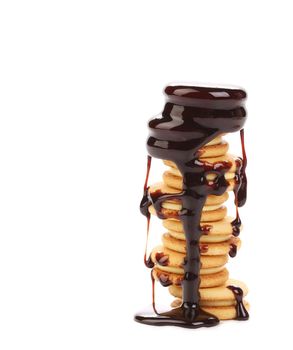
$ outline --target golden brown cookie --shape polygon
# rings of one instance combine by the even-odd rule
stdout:
[[[225,141],[224,140],[220,143],[211,145],[206,145],[203,147],[199,149],[200,158],[216,157],[224,155],[228,152],[229,146],[229,144]]]
[[[239,160],[239,158],[231,154],[228,153],[222,156],[206,158],[200,158],[200,161],[211,163],[228,162],[232,163],[231,164],[231,167],[229,168],[229,172],[235,172],[237,167],[237,163]],[[169,160],[163,160],[164,164],[168,166],[173,168],[177,168],[177,167],[175,163]]]
[[[222,139],[223,141],[222,136],[224,135],[220,135],[216,137],[206,144],[205,146],[208,146],[222,143]]]
[[[240,287],[243,291],[244,298],[248,293],[248,289],[245,283],[234,279],[228,279],[224,284],[213,288],[200,288],[200,296],[202,301],[208,302],[229,301],[235,303],[235,298],[233,292],[226,287],[230,285]],[[170,294],[178,298],[182,298],[182,290],[181,286],[171,285],[169,289]],[[220,305],[218,304],[212,304],[215,305]]]
[[[231,320],[236,319],[237,315],[235,306],[226,306],[212,307],[202,306],[202,309],[207,312],[217,317],[221,320]],[[248,302],[244,300],[244,302],[243,302],[246,309],[247,310],[249,311],[250,307],[249,303]]]
[[[181,177],[181,175],[180,171],[176,168],[169,167],[168,172],[172,173],[173,175]],[[229,171],[225,173],[225,178],[226,180],[230,180],[235,178],[235,172],[229,172]],[[210,173],[206,175],[206,179],[211,181],[215,179],[216,178],[216,174],[212,173]]]
[[[243,297],[247,296],[248,290],[247,286],[243,282],[232,279],[228,279],[225,284],[220,286],[208,288],[200,288],[200,304],[203,309],[208,312],[216,316],[221,320],[236,319],[236,313],[235,304],[236,306],[235,298],[233,292],[226,287],[230,285],[236,286],[241,288],[243,292]],[[181,305],[182,301],[182,290],[181,286],[171,285],[169,288],[169,293],[177,298],[172,303],[172,307],[177,307]],[[244,304],[247,309],[249,309],[249,305],[244,299]]]
[[[149,191],[150,193],[154,193],[158,191],[163,194],[173,194],[180,193],[180,191],[168,186],[162,182],[158,182],[150,186]],[[222,204],[229,199],[229,195],[226,191],[224,194],[218,196],[216,195],[209,195],[206,200],[205,205],[206,206],[211,206],[219,204]],[[178,200],[169,200],[166,202],[171,202],[180,203],[180,201]]]
[[[164,272],[183,275],[184,274],[184,270],[182,267],[168,266],[157,265],[159,264],[155,265],[157,269]],[[209,275],[217,273],[223,270],[225,266],[224,265],[222,266],[206,268],[201,268],[200,271],[200,275]]]
[[[225,217],[227,213],[227,209],[225,206],[221,206],[220,208],[213,210],[202,211],[201,220],[201,222],[216,221],[221,220]],[[179,218],[179,210],[175,209],[170,209],[162,207],[161,209],[161,213],[163,214],[165,218]],[[156,215],[156,212],[152,204],[149,208],[149,212],[153,215]],[[168,204],[164,205],[168,207]]]
[[[203,234],[200,238],[200,242],[203,243],[214,243],[223,242],[228,240],[231,238],[231,234],[221,235],[210,235],[212,234],[207,235]],[[168,233],[173,237],[180,240],[185,240],[185,234],[176,231],[168,230]]]
[[[224,219],[214,222],[201,222],[201,227],[206,230],[205,234],[212,235],[219,235],[232,234],[233,230],[231,222],[234,220],[232,217],[225,217]],[[181,221],[177,219],[165,219],[167,220],[163,220],[163,225],[166,229],[174,232],[174,231],[182,234],[183,239],[185,239],[183,226]]]
[[[212,243],[204,243],[200,244],[201,255],[225,255],[229,253],[232,245],[235,245],[239,250],[241,242],[239,238],[232,236],[230,239],[224,242]],[[185,240],[179,240],[173,237],[168,233],[162,235],[162,240],[164,247],[177,252],[184,253],[186,252]]]
[[[180,176],[175,175],[171,172],[167,170],[163,174],[163,180],[165,184],[169,187],[171,187],[180,191],[183,187],[182,182],[182,177]],[[234,178],[232,179],[227,179],[228,186],[227,187],[227,191],[232,191],[235,185],[235,181]]]
[[[173,266],[182,268],[184,262],[185,254],[174,251],[167,248],[163,246],[157,246],[152,250],[151,257],[152,261],[156,264],[164,264],[169,266]],[[202,266],[201,267],[205,269],[215,267],[221,266],[225,265],[228,261],[228,255],[215,255],[211,256],[207,255],[204,255],[200,258]]]
[[[228,270],[224,267],[222,270],[216,273],[210,274],[201,274],[200,281],[200,287],[203,288],[208,288],[222,285],[228,280],[229,276]],[[181,274],[170,273],[170,272],[160,270],[156,265],[153,270],[153,275],[156,280],[161,280],[159,281],[167,286],[168,286],[172,284],[177,285],[181,285],[183,279],[183,275]]]

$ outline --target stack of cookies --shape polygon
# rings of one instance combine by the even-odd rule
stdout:
[[[200,302],[201,308],[223,320],[237,318],[239,303],[236,302],[237,294],[241,293],[244,298],[248,291],[244,283],[236,280],[229,279],[229,272],[225,266],[228,261],[229,255],[234,258],[240,246],[240,240],[235,234],[233,222],[235,218],[227,216],[227,210],[225,203],[229,197],[229,193],[237,187],[237,168],[239,164],[239,159],[228,153],[229,144],[220,135],[200,149],[200,160],[204,162],[214,163],[226,161],[232,165],[226,173],[225,177],[229,185],[226,192],[219,196],[212,195],[208,196],[201,215],[201,228],[203,232],[200,241],[201,262],[200,277]],[[153,275],[162,285],[169,288],[169,292],[176,298],[172,304],[174,307],[180,305],[182,296],[182,289],[181,285],[184,273],[183,267],[186,249],[183,226],[180,220],[180,212],[182,208],[180,201],[175,199],[163,202],[161,211],[164,216],[163,225],[166,231],[162,236],[162,245],[154,248],[151,254],[151,259],[154,264]],[[164,164],[170,168],[163,173],[163,182],[152,185],[149,189],[150,194],[154,196],[157,191],[163,194],[170,194],[179,193],[182,189],[182,177],[180,172],[173,162],[165,160]],[[206,177],[211,183],[216,180],[214,174],[210,174]],[[152,215],[156,215],[155,209],[151,205],[148,210]],[[248,304],[245,300],[242,305],[248,308]]]

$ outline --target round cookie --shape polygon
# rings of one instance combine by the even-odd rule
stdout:
[[[232,245],[235,245],[239,250],[241,242],[239,238],[232,236],[230,239],[224,242],[212,243],[208,243],[200,244],[201,255],[225,255],[229,253]],[[185,240],[179,240],[173,237],[168,233],[162,235],[162,240],[164,247],[182,253],[186,252]]]
[[[200,158],[216,157],[224,155],[228,152],[229,146],[229,145],[226,141],[222,141],[221,143],[210,145],[206,145],[203,147],[199,149]]]
[[[204,146],[208,146],[222,143],[222,136],[224,135],[219,135],[221,136],[218,136],[213,139]]]
[[[164,266],[156,264],[156,268],[164,272],[182,275],[184,275],[184,270],[182,267],[168,266]],[[225,266],[223,264],[222,266],[207,268],[201,268],[200,271],[200,275],[208,275],[217,273],[223,270]]]
[[[162,203],[161,207],[165,209],[175,210],[179,211],[182,210],[182,205],[180,201],[181,200],[175,201],[169,201],[167,200]],[[204,212],[209,211],[214,211],[221,208],[222,206],[221,202],[220,204],[216,204],[207,206],[204,206],[203,209]]]
[[[182,176],[178,168],[173,168],[171,167],[167,170],[171,173],[176,176],[182,177],[180,176]],[[226,172],[225,175],[225,179],[227,180],[231,179],[230,180],[235,178],[235,172]],[[212,181],[216,178],[216,174],[212,173],[210,173],[206,175],[206,179]]]
[[[210,307],[202,306],[202,309],[207,312],[217,317],[218,319],[223,320],[231,320],[236,319],[237,315],[235,306],[228,306]],[[250,306],[244,299],[244,305],[245,307],[249,312]]]
[[[183,186],[182,185],[182,177],[173,174],[168,170],[163,173],[163,180],[166,185],[173,188],[178,190],[182,190]],[[233,190],[234,186],[235,186],[235,182],[234,178],[232,179],[227,180],[228,185],[227,187],[227,191]]]
[[[227,208],[225,206],[221,206],[221,207],[215,210],[207,211],[202,211],[201,220],[201,222],[213,221],[217,221],[222,219],[226,216],[227,212]],[[162,211],[161,212],[165,218],[179,218],[179,211],[177,210],[164,208],[162,207],[160,211]],[[149,208],[149,212],[153,215],[156,215],[156,212],[152,204]]]
[[[213,288],[200,288],[199,293],[200,291],[200,296],[201,300],[206,302],[208,301],[210,302],[229,301],[235,302],[235,298],[233,292],[226,287],[230,285],[240,287],[243,291],[244,298],[248,293],[248,289],[245,283],[234,279],[228,279],[224,284]],[[173,285],[169,287],[170,294],[178,298],[182,298],[182,287]],[[214,303],[214,306],[219,304]]]
[[[234,220],[232,217],[226,217],[221,220],[214,222],[207,222],[201,223],[201,227],[204,228],[208,228],[207,232],[205,233],[208,235],[212,234],[215,235],[219,235],[232,234],[233,230],[231,222]],[[166,229],[180,233],[184,234],[184,231],[183,226],[181,221],[177,219],[167,219],[163,220],[163,225]]]
[[[231,234],[221,235],[207,235],[203,234],[200,238],[200,242],[203,243],[215,243],[227,241],[231,236]],[[168,229],[168,233],[173,237],[180,240],[185,240],[185,234],[180,232],[169,230]]]
[[[237,163],[240,161],[239,157],[237,157],[231,154],[227,153],[227,154],[217,157],[204,158],[202,157],[201,156],[200,161],[212,163],[223,162],[229,162],[231,163],[231,167],[229,168],[229,172],[235,172],[237,167]],[[164,164],[170,167],[178,169],[176,165],[173,161],[167,160],[163,160]]]
[[[236,280],[232,279],[228,279],[225,284],[220,286],[208,288],[200,288],[199,290],[201,299],[200,300],[200,305],[202,309],[216,316],[221,320],[236,319],[236,311],[235,307],[236,303],[234,293],[226,287],[230,285],[236,286],[241,288],[243,292],[243,297],[247,296],[248,290],[247,286],[243,282]],[[172,302],[171,306],[176,307],[180,306],[182,302],[182,290],[181,286],[171,285],[169,288],[169,293],[177,298]],[[244,299],[244,304],[247,310],[249,309],[249,305]]]
[[[161,182],[157,182],[149,187],[149,192],[152,193],[159,191],[163,194],[172,194],[181,193],[178,190],[171,187],[168,187],[165,183]],[[210,206],[220,204],[222,204],[229,199],[229,195],[226,191],[224,194],[218,196],[216,195],[209,195],[206,200],[205,205],[206,206]],[[169,200],[165,202],[173,202],[177,203],[181,201],[179,200]]]
[[[200,305],[203,307],[224,307],[231,306],[235,307],[236,305],[236,301],[234,300],[230,300],[208,301],[200,300]],[[176,299],[171,303],[171,306],[181,305],[182,301],[182,299],[178,299],[180,298]],[[211,287],[214,288],[218,288],[216,287]]]
[[[207,274],[201,275],[200,280],[200,287],[203,288],[208,288],[222,285],[228,280],[229,276],[228,270],[224,267],[222,270],[216,273],[211,274]],[[177,285],[181,285],[181,283],[183,279],[183,275],[181,274],[177,274],[164,271],[160,270],[158,267],[154,267],[152,271],[153,275],[156,280],[160,280],[161,284],[162,282],[167,286],[168,286],[172,284]]]
[[[171,250],[163,246],[157,246],[152,250],[151,255],[151,260],[156,264],[168,266],[173,266],[182,268],[184,262],[185,254]],[[200,259],[202,268],[206,269],[225,265],[228,261],[228,255],[215,255],[211,256],[207,255],[200,256]]]

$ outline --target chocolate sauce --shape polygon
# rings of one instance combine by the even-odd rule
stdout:
[[[237,245],[233,244],[231,244],[230,247],[229,256],[233,258],[237,255]]]
[[[172,285],[172,281],[170,280],[168,275],[163,273],[157,275],[158,279],[162,286],[167,287],[171,285]]]
[[[207,253],[209,248],[208,244],[200,244],[200,253]]]
[[[145,215],[147,218],[147,231],[145,247],[144,258],[144,263],[146,267],[150,268],[154,267],[154,264],[151,259],[151,257],[150,255],[147,259],[147,254],[148,240],[149,234],[150,220],[151,216],[149,212],[147,210],[147,214]],[[141,211],[143,212],[145,209],[145,208]]]
[[[248,320],[249,318],[249,314],[244,305],[243,300],[243,293],[242,288],[231,285],[230,286],[226,286],[233,292],[235,298],[236,304],[236,319],[239,320]]]
[[[153,268],[154,264],[151,259],[150,255],[148,259],[146,258],[147,254],[148,240],[149,234],[150,220],[151,216],[148,209],[149,207],[149,199],[148,195],[149,195],[148,181],[151,165],[151,161],[152,159],[149,155],[147,158],[147,168],[145,181],[144,186],[144,192],[143,197],[140,204],[140,210],[143,215],[146,216],[147,220],[147,234],[145,246],[144,258],[144,262],[145,266],[149,268]]]
[[[148,188],[148,183],[149,175],[151,167],[152,156],[151,158],[151,156],[147,156],[147,169],[145,181],[144,186],[144,194]]]
[[[243,128],[246,118],[246,112],[244,106],[246,95],[245,91],[236,88],[171,85],[166,87],[165,92],[167,100],[163,112],[149,122],[149,136],[147,142],[147,147],[149,155],[156,158],[170,160],[174,162],[182,175],[183,181],[183,188],[181,193],[169,194],[146,195],[143,200],[143,213],[145,208],[153,205],[159,218],[163,219],[167,218],[162,212],[162,203],[167,200],[180,200],[182,204],[182,209],[179,214],[184,230],[186,242],[186,257],[184,266],[184,275],[182,283],[183,291],[183,301],[181,306],[165,313],[153,317],[135,316],[136,320],[145,324],[160,325],[173,325],[192,328],[215,326],[219,322],[218,318],[203,311],[199,305],[200,298],[199,291],[200,279],[199,275],[200,265],[200,248],[199,241],[203,231],[200,225],[201,214],[208,195],[222,195],[229,185],[225,178],[225,174],[232,165],[228,162],[222,162],[217,166],[204,162],[199,159],[202,147],[216,137],[224,133],[236,132]],[[245,188],[240,184],[237,195],[239,203],[245,203]],[[216,181],[208,181],[206,177],[210,173],[216,174]],[[239,182],[245,181],[245,167],[239,178]]]
[[[235,220],[233,220],[231,224],[232,226],[232,232],[233,236],[238,237],[240,233],[241,223],[242,225],[241,220],[239,216],[238,208],[238,204],[236,204],[236,216]]]
[[[164,266],[168,266],[169,264],[169,256],[164,254],[163,252],[157,252],[155,256],[156,261],[159,265]]]
[[[154,310],[155,314],[158,314],[157,309],[156,311],[155,298],[155,279],[153,275],[153,269],[151,272],[152,289],[152,302],[153,312]]]
[[[246,171],[247,161],[244,139],[244,129],[240,129],[240,134],[242,153],[242,159],[240,158],[236,160],[236,168],[235,181],[235,185],[233,190],[235,199],[234,201],[236,208],[236,216],[235,220],[231,223],[232,225],[232,234],[237,237],[240,233],[241,224],[241,220],[239,214],[238,208],[244,205],[246,201],[247,197],[247,179],[245,169]]]
[[[242,207],[245,203],[247,198],[247,179],[245,169],[246,171],[247,164],[247,160],[245,148],[244,137],[244,129],[241,129],[240,132],[242,151],[242,166],[240,172],[240,182],[241,184],[238,190],[237,196],[238,202],[238,207]]]
[[[144,256],[144,262],[146,267],[148,268],[152,268],[154,267],[154,263],[151,258],[151,256],[149,256],[146,260],[146,253]]]

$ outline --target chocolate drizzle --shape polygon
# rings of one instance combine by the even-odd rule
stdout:
[[[238,190],[237,196],[238,206],[238,207],[242,207],[245,203],[247,198],[247,179],[246,174],[247,160],[245,148],[244,135],[244,129],[241,129],[240,132],[241,141],[242,153],[242,166],[240,172],[240,182],[241,184]]]
[[[201,230],[203,235],[207,235],[209,234],[211,229],[212,229],[212,225],[204,224],[205,225],[201,225]]]
[[[246,171],[247,161],[244,139],[244,129],[240,129],[240,134],[242,153],[242,159],[238,158],[236,161],[236,168],[235,181],[234,192],[236,211],[236,216],[235,220],[231,223],[232,225],[232,234],[237,237],[240,233],[241,225],[241,220],[239,214],[238,208],[243,206],[245,204],[247,197],[247,179],[245,169]]]
[[[169,278],[169,276],[163,273],[162,273],[158,275],[158,279],[162,286],[167,287],[171,285],[172,285],[172,281]]]
[[[238,237],[240,233],[240,229],[242,224],[241,220],[239,216],[238,207],[236,203],[236,216],[235,220],[233,220],[231,224],[232,226],[232,232],[233,236]]]
[[[143,215],[146,216],[147,220],[147,234],[145,246],[144,258],[144,262],[145,266],[149,268],[153,268],[154,267],[154,263],[152,261],[150,255],[148,259],[146,258],[147,254],[148,239],[149,235],[150,220],[151,216],[148,209],[149,207],[149,199],[148,194],[149,190],[148,185],[148,181],[151,165],[151,159],[152,159],[149,155],[147,158],[147,168],[145,181],[144,186],[144,192],[143,197],[140,204],[140,210]]]
[[[145,181],[144,186],[144,194],[148,188],[148,183],[149,175],[151,167],[151,162],[152,158],[151,156],[147,156],[147,169]]]
[[[169,256],[164,254],[163,252],[157,252],[155,256],[156,261],[159,265],[164,266],[168,266],[169,264]]]
[[[237,255],[237,245],[236,245],[232,243],[230,246],[229,256],[233,258]]]
[[[236,319],[239,320],[248,320],[249,318],[249,314],[244,305],[243,300],[243,293],[242,288],[231,285],[226,287],[231,290],[233,293],[235,298],[236,304]]]
[[[154,264],[151,258],[151,256],[148,257],[148,259],[146,259],[146,253],[144,256],[144,262],[146,267],[149,268],[153,268],[154,266]]]
[[[206,254],[208,252],[209,246],[208,244],[200,244],[200,253]],[[190,242],[191,244],[193,243],[191,242]]]
[[[231,167],[231,162],[220,162],[212,164],[199,159],[202,147],[216,137],[224,133],[234,132],[242,129],[246,119],[246,112],[244,106],[246,95],[245,91],[235,88],[222,88],[174,85],[166,87],[165,92],[167,99],[163,112],[149,122],[149,136],[147,142],[147,148],[150,156],[173,161],[182,175],[183,181],[183,191],[175,194],[147,193],[147,187],[145,183],[145,192],[141,205],[141,210],[144,215],[149,216],[147,209],[150,205],[154,206],[157,216],[162,219],[166,218],[162,210],[162,203],[167,200],[180,200],[182,204],[182,209],[179,213],[179,218],[183,225],[186,241],[186,255],[184,267],[184,275],[182,283],[183,291],[183,301],[181,306],[153,317],[135,316],[136,320],[145,324],[160,325],[173,325],[192,328],[215,326],[219,322],[218,318],[203,311],[199,305],[200,298],[199,291],[200,279],[199,275],[200,267],[200,253],[205,248],[199,244],[200,236],[206,232],[200,225],[201,214],[208,195],[222,195],[229,185],[225,178],[225,174]],[[245,202],[246,188],[241,182],[246,181],[245,172],[245,165],[243,161],[239,176],[236,196],[240,207]],[[216,178],[212,181],[207,181],[207,175],[211,173],[215,174]],[[238,223],[234,223],[235,231],[237,231]],[[167,284],[171,281],[167,280],[163,284]],[[163,278],[158,277],[161,283]]]

